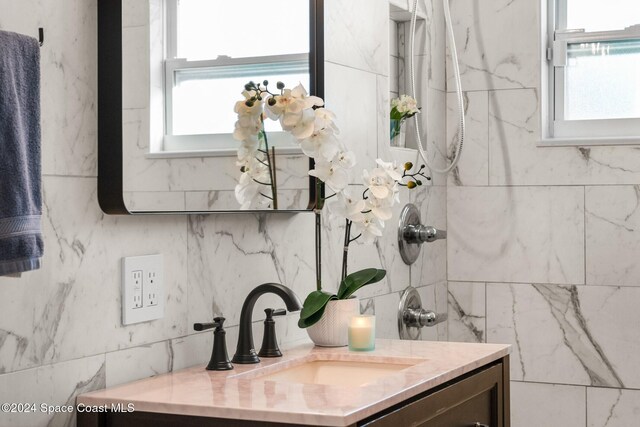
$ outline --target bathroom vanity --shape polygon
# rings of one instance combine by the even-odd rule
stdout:
[[[320,348],[305,344],[285,349],[283,358],[263,358],[259,364],[237,365],[230,371],[206,371],[202,365],[78,396],[77,403],[101,412],[83,412],[78,414],[78,427],[119,426],[279,426],[302,425],[329,426],[368,426],[499,427],[509,427],[509,345],[387,340],[376,340],[376,350],[365,353],[351,352],[346,348]]]

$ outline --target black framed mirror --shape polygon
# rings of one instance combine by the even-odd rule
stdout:
[[[267,200],[243,206],[235,190],[242,172],[237,164],[239,143],[232,136],[234,125],[234,104],[241,99],[245,82],[268,80],[275,91],[276,81],[283,81],[289,89],[301,83],[311,95],[324,97],[323,0],[238,0],[224,5],[210,0],[98,0],[98,197],[101,208],[106,214],[182,214],[228,212],[298,212],[312,209],[315,198],[315,180],[307,174],[313,162],[282,132],[265,123],[265,130],[270,136],[279,185],[276,189],[280,204],[276,207]],[[283,23],[284,30],[278,30],[278,22]]]

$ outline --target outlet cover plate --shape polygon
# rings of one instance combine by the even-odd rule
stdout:
[[[164,316],[163,256],[160,254],[153,255],[130,257],[122,258],[122,321],[123,325],[128,325],[158,319]],[[142,277],[142,306],[139,305],[136,280],[139,276],[140,272]]]

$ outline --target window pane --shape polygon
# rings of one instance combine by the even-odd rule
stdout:
[[[191,60],[214,59],[221,55],[229,56],[235,58],[257,56],[266,56],[309,52],[309,2],[301,0],[239,0],[227,1],[197,0],[178,0],[178,57]]]
[[[567,29],[578,29],[582,28],[588,31],[597,31],[620,30],[636,24],[640,24],[640,4],[638,0],[567,0]]]
[[[251,71],[245,67],[217,67],[213,69],[202,69],[177,71],[175,78],[176,83],[173,93],[173,135],[183,135],[232,133],[237,116],[233,109],[235,102],[242,99],[241,93],[246,83],[251,80],[258,82],[269,80],[269,87],[272,91],[276,90],[276,81],[283,81],[286,87],[291,88],[301,83],[308,91],[309,85],[309,76],[308,71],[297,68],[286,70],[287,67],[281,66],[279,70],[273,64],[269,64],[270,70],[264,71],[256,70],[257,65],[251,65]],[[264,123],[267,131],[281,131],[280,125],[276,122],[268,120]],[[233,102],[220,102],[220,100],[233,100]],[[304,63],[302,68],[306,67],[308,63]]]
[[[626,40],[622,41],[569,44],[567,49],[568,61],[566,69],[565,115],[566,120],[634,118],[640,117],[640,40]]]

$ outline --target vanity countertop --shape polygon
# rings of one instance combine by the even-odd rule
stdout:
[[[78,396],[77,403],[88,405],[134,404],[136,411],[275,422],[308,425],[345,426],[353,424],[370,416],[510,354],[508,345],[418,341],[376,340],[376,350],[367,353],[351,352],[346,348],[319,348],[307,343],[283,350],[284,356],[280,358],[262,358],[260,364],[246,365],[236,364],[233,371],[206,371],[202,365]],[[305,362],[317,360],[366,361],[389,364],[406,364],[411,366],[367,384],[356,387],[341,385],[304,384],[262,380],[256,377]]]

